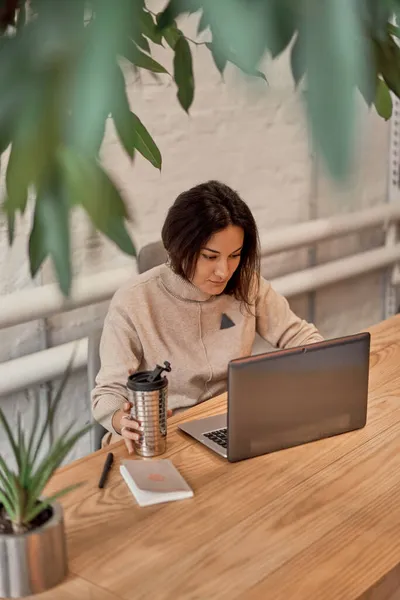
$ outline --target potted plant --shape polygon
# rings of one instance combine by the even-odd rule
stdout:
[[[0,454],[0,597],[19,597],[41,592],[60,583],[67,573],[67,558],[66,541],[62,506],[56,500],[81,484],[79,483],[68,487],[47,498],[43,496],[43,491],[55,471],[79,439],[89,431],[91,424],[73,432],[74,423],[70,423],[56,439],[52,439],[53,425],[70,369],[68,369],[56,394],[46,406],[44,423],[40,425],[41,410],[39,394],[34,394],[34,412],[32,424],[28,431],[23,428],[20,413],[18,414],[16,432],[13,431],[0,408],[0,422],[10,445],[15,463],[12,467]]]

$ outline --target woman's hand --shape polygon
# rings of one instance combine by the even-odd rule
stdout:
[[[113,427],[123,438],[129,454],[134,453],[134,441],[138,440],[141,432],[141,426],[139,422],[133,419],[130,415],[132,404],[129,402],[125,402],[122,408],[115,413],[113,419]]]
[[[112,424],[114,428],[123,438],[129,454],[134,454],[134,442],[139,440],[139,438],[143,431],[141,423],[130,416],[132,405],[130,402],[125,402],[122,409],[118,410],[114,415]],[[172,410],[167,410],[167,417],[172,416]]]

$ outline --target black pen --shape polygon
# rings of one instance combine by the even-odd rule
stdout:
[[[107,478],[108,472],[110,471],[113,461],[113,453],[109,452],[106,458],[98,486],[99,488],[103,488]]]

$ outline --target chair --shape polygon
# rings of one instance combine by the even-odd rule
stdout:
[[[157,241],[142,247],[137,256],[137,266],[139,274],[151,269],[165,262],[167,258],[167,253],[161,241]],[[87,369],[89,397],[95,385],[95,379],[100,369],[100,360],[99,351],[102,329],[96,329],[88,335],[88,346]],[[101,447],[101,441],[107,430],[99,423],[95,422],[94,428],[92,429],[91,444],[93,452]]]
[[[143,273],[149,270],[166,262],[168,256],[166,251],[161,241],[150,243],[145,246],[141,248],[137,256],[137,265],[139,274]]]

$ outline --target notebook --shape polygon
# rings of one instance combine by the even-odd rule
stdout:
[[[155,460],[122,460],[120,467],[121,474],[140,507],[145,506],[188,498],[193,496],[193,491],[170,460],[166,459],[159,459]]]

